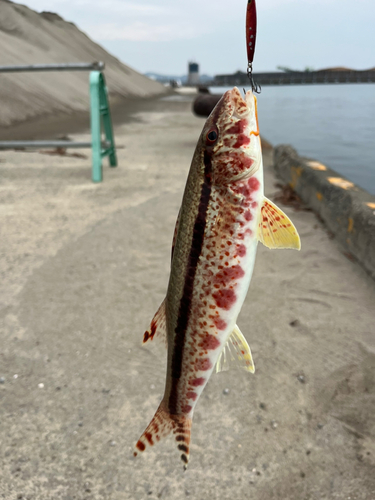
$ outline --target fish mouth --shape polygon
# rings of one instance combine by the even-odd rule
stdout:
[[[251,109],[252,92],[248,91],[245,95],[245,100],[241,94],[241,93],[237,87],[235,87],[229,91],[229,98],[233,108],[233,117],[240,119],[246,117],[250,113]]]
[[[248,90],[243,98],[241,93],[237,87],[234,87],[232,90],[228,91],[228,95],[232,110],[232,117],[240,120],[246,118],[248,121],[249,126],[248,129],[250,134],[254,134],[258,135],[259,133],[257,114],[257,100],[252,91]]]

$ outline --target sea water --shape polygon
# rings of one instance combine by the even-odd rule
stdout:
[[[375,195],[375,84],[329,84],[325,85],[265,86],[258,97],[258,112],[261,135],[273,145],[282,144],[291,144],[301,156],[306,156],[317,160],[331,168],[371,193]],[[224,93],[229,87],[210,87],[211,93]]]

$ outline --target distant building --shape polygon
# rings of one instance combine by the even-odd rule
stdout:
[[[188,65],[188,75],[187,84],[193,86],[198,85],[200,80],[199,73],[199,67],[198,63],[193,62],[189,62]]]

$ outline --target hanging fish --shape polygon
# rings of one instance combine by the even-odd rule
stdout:
[[[235,323],[247,293],[253,270],[258,240],[270,248],[289,248],[300,249],[300,240],[295,227],[286,215],[272,202],[264,196],[262,157],[257,115],[257,100],[250,89],[243,98],[235,87],[224,94],[205,123],[194,154],[175,231],[170,278],[166,296],[144,335],[143,343],[159,339],[166,343],[168,350],[167,376],[164,396],[152,420],[136,444],[135,456],[172,432],[183,463],[188,464],[191,427],[194,408],[213,371],[227,370],[233,365],[254,373],[254,364],[248,343]]]

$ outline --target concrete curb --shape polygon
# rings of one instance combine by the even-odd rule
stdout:
[[[276,174],[284,182],[289,184],[308,206],[321,216],[327,226],[334,234],[345,250],[354,256],[375,280],[375,197],[352,183],[333,170],[318,162],[300,157],[292,147],[287,145],[279,145],[274,150],[274,166]]]

